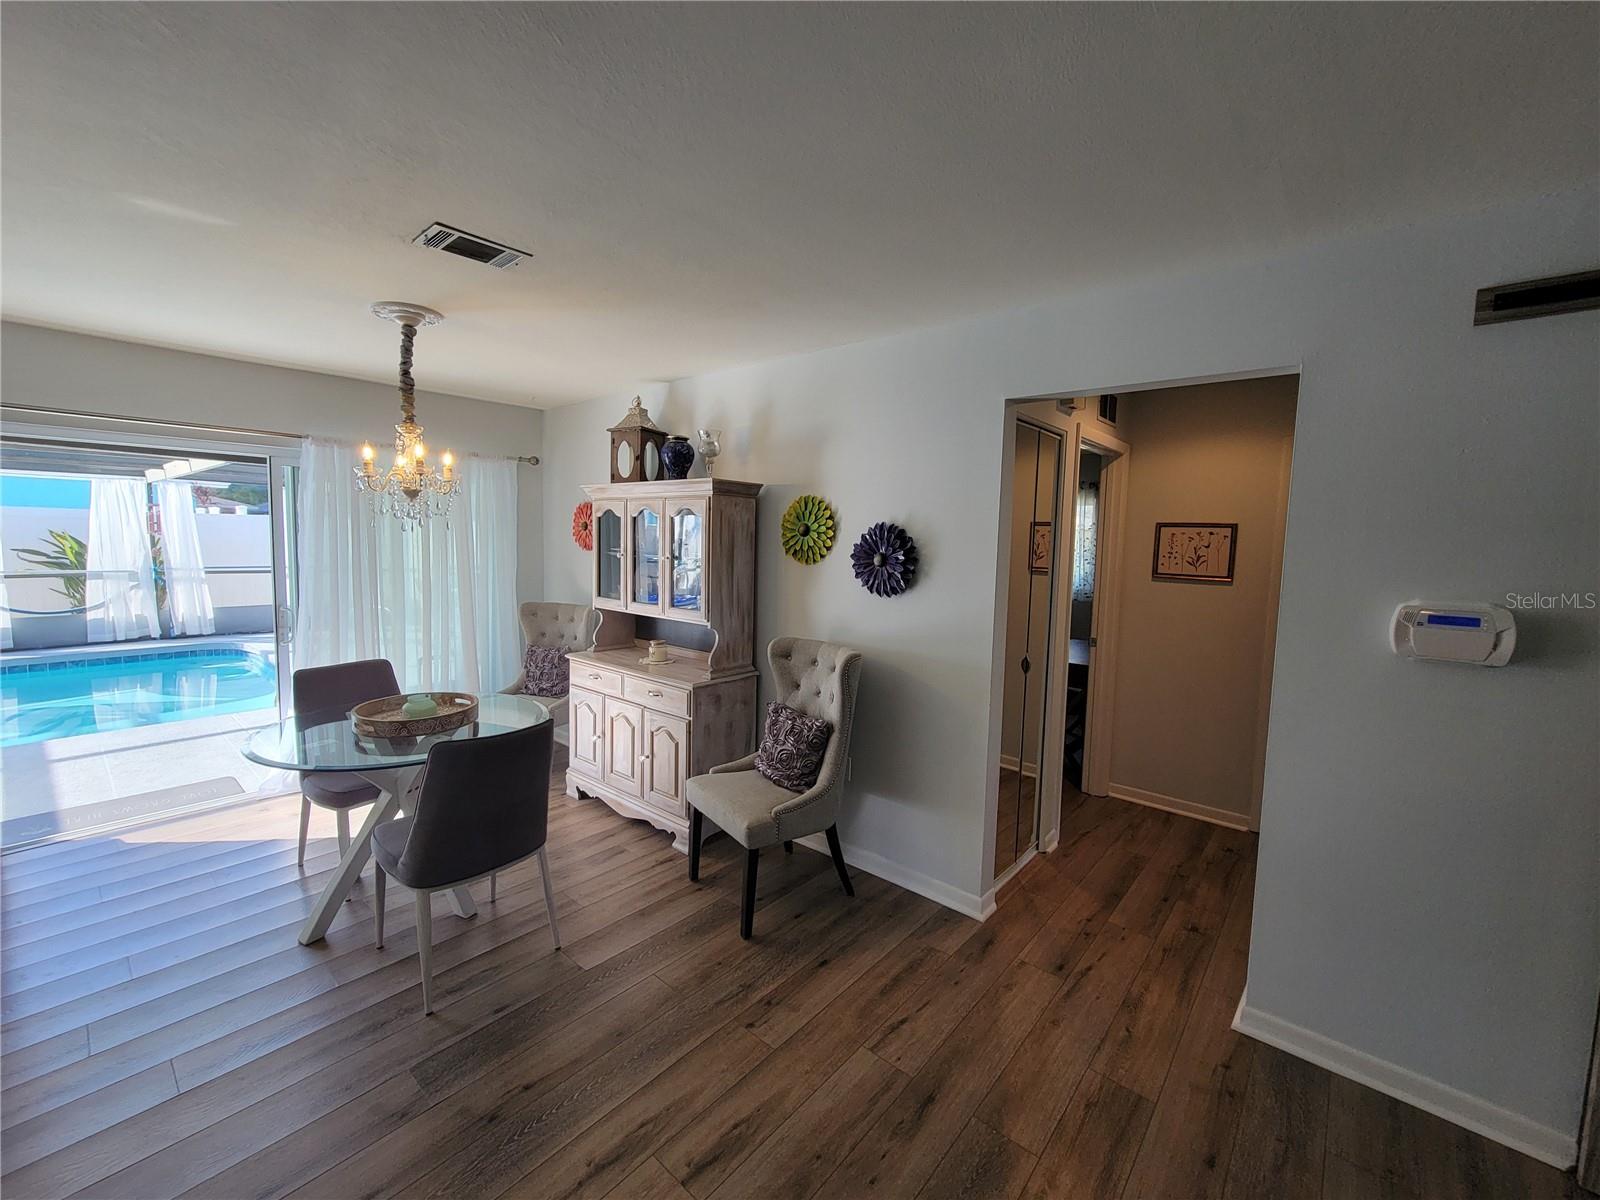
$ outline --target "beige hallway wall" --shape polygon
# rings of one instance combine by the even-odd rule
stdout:
[[[1124,424],[1134,449],[1130,459],[1111,743],[1111,790],[1161,802],[1174,799],[1206,815],[1253,823],[1260,791],[1297,386],[1295,376],[1139,392],[1125,407]],[[1157,522],[1237,522],[1235,581],[1230,585],[1154,581],[1150,576],[1154,531]]]

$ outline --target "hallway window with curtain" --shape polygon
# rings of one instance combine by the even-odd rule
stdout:
[[[359,452],[351,445],[310,438],[304,445],[296,499],[300,606],[295,629],[296,665],[302,667],[373,658],[388,658],[406,691],[454,688],[473,693],[496,690],[515,678],[521,654],[516,612],[517,485],[514,461],[469,456],[462,468],[462,491],[449,518],[432,518],[409,530],[393,517],[376,515],[367,498],[356,491],[351,471]]]
[[[1084,483],[1078,491],[1074,519],[1074,544],[1072,584],[1074,601],[1091,601],[1095,592],[1098,491],[1098,483]]]

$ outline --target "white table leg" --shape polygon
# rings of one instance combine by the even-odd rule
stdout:
[[[297,937],[304,946],[322,940],[370,855],[370,835],[379,824],[392,818],[410,789],[421,767],[391,771],[360,772],[361,777],[380,789],[380,794],[342,858],[338,869],[330,878]]]
[[[478,911],[474,900],[467,886],[460,886],[450,890],[450,894],[452,907],[458,916],[464,919],[469,919],[475,917]]]

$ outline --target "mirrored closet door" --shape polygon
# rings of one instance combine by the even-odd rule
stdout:
[[[1006,624],[1005,680],[994,867],[998,879],[1038,840],[1040,764],[1044,743],[1052,616],[1059,557],[1057,550],[1060,493],[1065,466],[1064,434],[1021,420],[1017,422],[1013,478],[1010,568]]]

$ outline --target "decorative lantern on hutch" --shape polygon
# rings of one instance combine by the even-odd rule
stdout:
[[[611,482],[653,482],[661,476],[660,452],[667,433],[653,423],[640,398],[636,396],[624,418],[609,430],[611,437]]]

